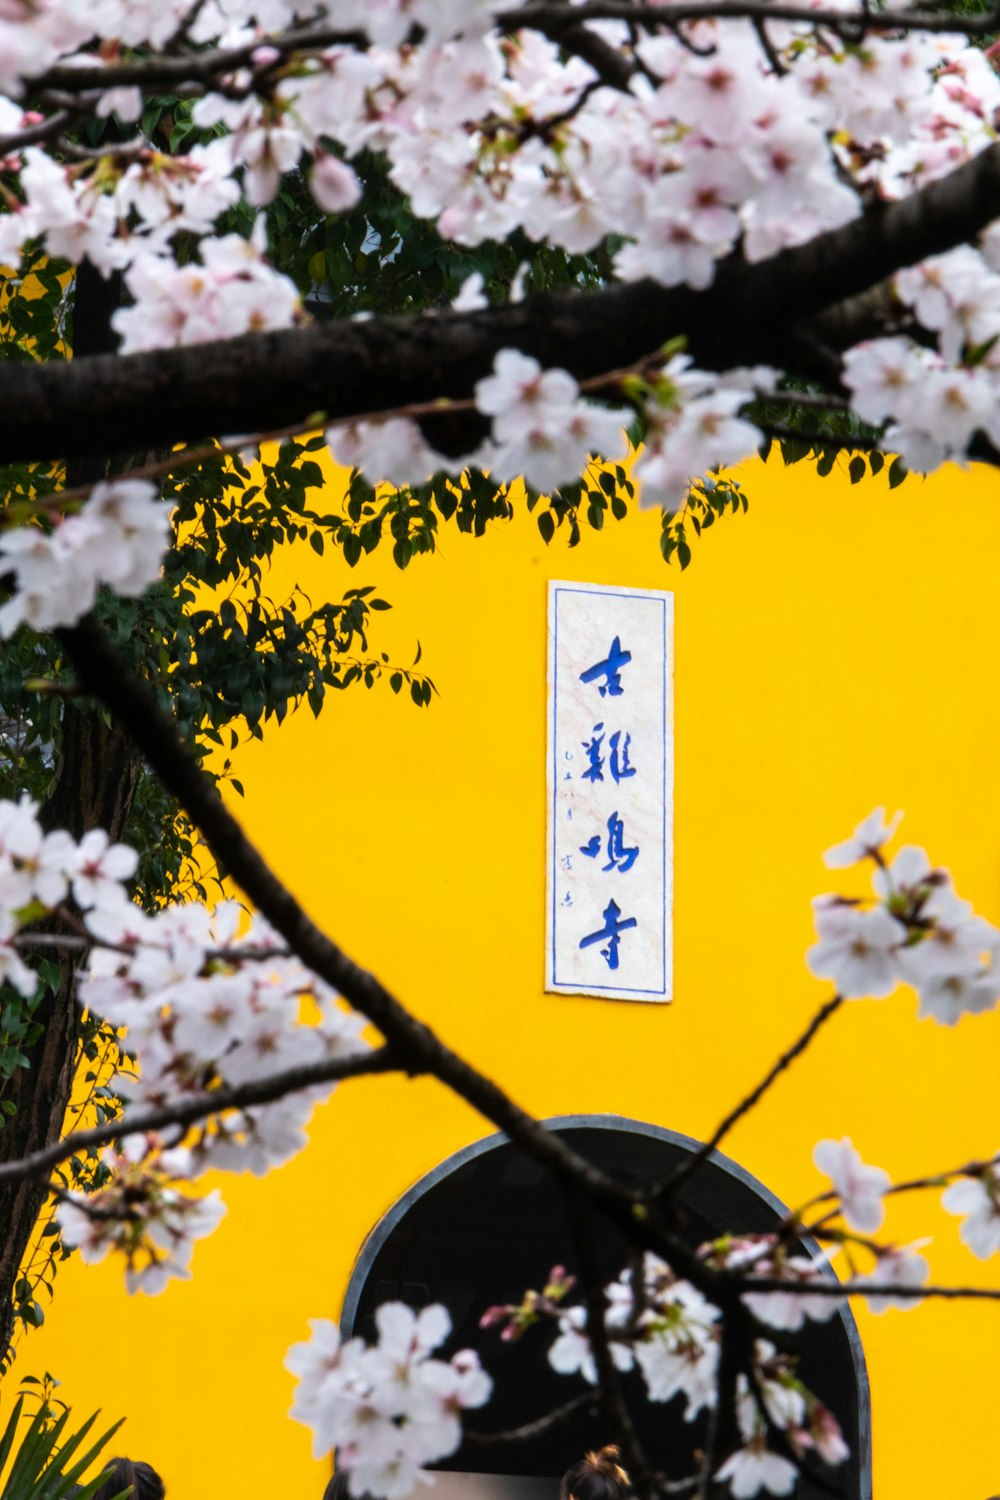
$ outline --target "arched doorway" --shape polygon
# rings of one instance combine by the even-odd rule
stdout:
[[[425,1176],[390,1209],[365,1241],[349,1282],[341,1321],[345,1336],[374,1334],[374,1310],[382,1301],[401,1300],[415,1307],[439,1301],[449,1309],[454,1329],[448,1348],[477,1347],[496,1382],[496,1394],[482,1415],[482,1427],[495,1430],[518,1426],[565,1402],[583,1383],[555,1374],[538,1348],[506,1344],[478,1327],[482,1311],[491,1304],[518,1301],[526,1288],[542,1286],[551,1267],[561,1261],[573,1269],[566,1205],[550,1176],[498,1133],[457,1152]],[[581,1415],[540,1437],[515,1447],[485,1448],[468,1442],[442,1466],[436,1500],[553,1500],[559,1475],[583,1450],[607,1439],[589,1416]],[[802,1378],[838,1416],[853,1454],[836,1476],[846,1500],[871,1500],[870,1405],[864,1358],[853,1316],[846,1307],[825,1324],[809,1324],[798,1339]],[[700,1147],[696,1140],[663,1128],[614,1115],[561,1116],[546,1122],[549,1129],[571,1135],[575,1150],[629,1183],[659,1179]],[[681,1191],[685,1233],[695,1245],[726,1231],[765,1232],[787,1213],[778,1199],[736,1163],[716,1152]],[[700,1424],[684,1422],[679,1401],[657,1405],[639,1398],[635,1406],[638,1429],[653,1462],[676,1474],[705,1436]],[[602,1222],[595,1232],[595,1253],[611,1281],[627,1259],[618,1232]],[[818,1500],[829,1492],[802,1481],[798,1500]]]

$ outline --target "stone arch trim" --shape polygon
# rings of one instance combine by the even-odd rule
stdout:
[[[345,1337],[354,1332],[362,1296],[369,1276],[384,1245],[417,1203],[468,1163],[511,1144],[503,1132],[496,1132],[459,1149],[425,1173],[391,1205],[368,1234],[356,1259],[345,1294],[340,1321]],[[857,1325],[848,1304],[844,1302],[831,1321],[839,1321],[847,1341],[856,1386],[857,1408],[857,1430],[852,1435],[858,1470],[857,1500],[872,1500],[871,1409],[867,1369]],[[703,1143],[683,1133],[629,1117],[602,1113],[581,1113],[549,1117],[542,1122],[547,1128],[567,1133],[582,1129],[637,1136],[692,1154],[701,1149]],[[771,1213],[783,1218],[789,1210],[775,1194],[736,1161],[714,1150],[706,1163],[750,1193]],[[823,1267],[824,1276],[835,1279],[819,1245],[808,1239],[802,1245]]]

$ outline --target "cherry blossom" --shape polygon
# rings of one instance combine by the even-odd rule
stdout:
[[[24,622],[40,630],[73,624],[93,606],[99,586],[106,585],[125,596],[139,596],[158,577],[169,534],[169,508],[158,500],[153,485],[144,480],[124,479],[95,484],[87,503],[76,513],[57,520],[48,532],[37,526],[15,528],[0,532],[0,554],[17,581],[11,598],[0,607],[0,636],[8,637]]]
[[[865,1166],[848,1137],[840,1141],[826,1140],[819,1142],[813,1151],[813,1159],[817,1167],[831,1177],[843,1216],[851,1227],[862,1232],[871,1233],[880,1227],[884,1218],[883,1195],[890,1182],[889,1174],[877,1167]]]
[[[807,953],[807,964],[816,977],[830,979],[845,998],[884,997],[894,989],[898,981],[898,951],[906,936],[905,927],[881,907],[867,912],[834,898],[823,897],[814,901],[813,905],[819,941]]]
[[[213,1232],[226,1211],[217,1190],[200,1199],[185,1195],[174,1184],[188,1177],[185,1152],[162,1153],[151,1139],[133,1137],[124,1141],[122,1153],[105,1152],[113,1175],[109,1184],[88,1196],[65,1194],[56,1213],[65,1243],[77,1246],[85,1262],[98,1263],[113,1249],[126,1257],[126,1290],[157,1296],[172,1278],[187,1279],[194,1241]]]
[[[285,329],[306,318],[295,284],[273,265],[262,215],[242,233],[221,232],[222,215],[270,204],[296,174],[309,185],[317,223],[360,204],[367,162],[378,156],[411,212],[470,249],[517,233],[572,254],[599,250],[606,279],[708,289],[726,258],[759,261],[937,180],[994,144],[1000,87],[990,56],[957,33],[876,34],[783,20],[760,32],[738,16],[683,22],[645,6],[633,25],[583,20],[581,55],[488,0],[354,0],[306,6],[293,0],[13,0],[0,7],[0,128],[8,138],[0,260],[13,266],[35,251],[123,276],[129,299],[113,320],[123,354]],[[0,976],[26,997],[37,988],[29,948],[37,918],[69,907],[91,943],[76,997],[117,1031],[128,1054],[115,1080],[127,1124],[146,1108],[364,1052],[363,1022],[256,917],[226,903],[140,912],[127,895],[137,855],[96,830],[79,841],[41,827],[34,803],[0,803]],[[507,347],[474,387],[474,405],[491,422],[488,442],[447,460],[426,442],[413,407],[325,423],[332,451],[375,483],[407,486],[473,464],[546,492],[577,480],[590,459],[626,453],[625,425],[640,418],[645,439],[633,465],[642,503],[678,511],[698,477],[751,456],[771,429],[756,426],[759,394],[779,395],[784,370],[709,372],[669,345],[625,373],[595,359],[587,380]],[[1000,440],[1000,219],[978,237],[897,272],[890,334],[848,346],[828,385],[914,469],[927,470]],[[353,1493],[400,1499],[461,1440],[460,1413],[487,1400],[491,1383],[472,1352],[438,1357],[450,1325],[442,1308],[413,1311],[383,1306],[371,1348],[322,1322],[287,1361],[299,1380],[293,1413],[312,1428],[318,1454],[336,1444]],[[808,967],[847,998],[886,997],[900,981],[916,988],[920,1015],[947,1025],[995,1006],[1000,992],[1000,931],[973,911],[920,849],[883,853],[897,826],[879,808],[825,855],[828,869],[873,860],[873,898],[820,897]],[[127,1136],[98,1195],[60,1203],[62,1234],[90,1259],[122,1253],[130,1290],[159,1291],[171,1275],[188,1275],[193,1241],[212,1230],[224,1211],[216,1193],[199,1199],[190,1188],[209,1169],[264,1173],[301,1151],[312,1109],[333,1087],[324,1083],[267,1104],[222,1110],[181,1135]],[[0,610],[0,635],[75,624],[105,587],[135,597],[157,581],[171,517],[145,480],[100,483],[76,510],[40,506],[37,520],[0,533],[0,562],[13,587]],[[720,1312],[698,1288],[652,1255],[605,1288],[604,1328],[616,1366],[641,1378],[651,1401],[682,1399],[689,1419],[717,1400]],[[784,1331],[833,1316],[840,1302],[818,1289],[828,1271],[775,1236],[744,1236],[698,1250],[699,1265],[777,1281],[784,1289],[743,1294],[752,1316]],[[840,1462],[847,1451],[835,1420],[771,1347],[754,1349],[755,1382],[769,1419],[787,1435],[789,1450]],[[505,1316],[507,1333],[548,1318],[553,1368],[597,1380],[588,1316],[565,1274]],[[796,1466],[771,1446],[745,1377],[736,1402],[741,1444],[716,1470],[735,1497],[791,1491]],[[144,130],[145,95],[123,66],[190,55],[193,134],[169,150]],[[815,1148],[851,1231],[877,1232],[888,1179],[844,1138]],[[1000,1171],[992,1163],[955,1181],[942,1196],[970,1249],[984,1259],[1000,1247]],[[923,1286],[929,1268],[915,1248],[866,1244],[875,1266],[859,1280],[873,1310],[912,1304],[890,1291]],[[114,147],[63,139],[58,113],[68,98],[73,121],[119,120]],[[471,277],[444,316],[467,317],[486,302],[482,280]],[[74,92],[72,69],[96,69],[97,86]],[[218,48],[243,50],[213,73],[206,62]],[[316,32],[298,45],[286,32],[303,21]],[[58,66],[66,94],[41,81]]]
[[[138,861],[136,851],[122,844],[112,844],[103,829],[92,829],[85,833],[77,848],[77,866],[71,882],[72,897],[83,911],[110,902],[116,902],[121,889],[121,883],[130,879],[135,872]]]
[[[987,1166],[977,1177],[966,1177],[950,1185],[941,1196],[942,1206],[950,1213],[966,1216],[960,1230],[960,1236],[978,1258],[987,1260],[1000,1249],[1000,1171],[994,1166]]]
[[[768,1450],[762,1440],[757,1439],[749,1445],[735,1451],[717,1471],[716,1478],[721,1482],[726,1482],[735,1500],[744,1500],[763,1491],[777,1495],[791,1494],[798,1479],[798,1469],[791,1461]]]
[[[86,103],[98,119],[112,111],[135,132],[121,153],[66,160],[34,143],[13,154],[19,188],[0,227],[5,259],[40,237],[51,253],[125,272],[133,304],[117,314],[124,349],[138,350],[286,326],[302,316],[293,286],[270,266],[262,244],[238,266],[217,252],[217,217],[237,201],[267,204],[290,173],[305,172],[320,210],[335,215],[356,205],[362,187],[355,167],[363,151],[381,152],[413,211],[470,247],[520,230],[575,253],[617,236],[613,275],[705,287],[736,245],[752,261],[860,215],[866,193],[898,198],[990,146],[1000,87],[985,55],[958,35],[868,35],[863,49],[808,23],[780,23],[765,47],[746,20],[700,21],[673,35],[644,17],[633,30],[593,23],[633,76],[629,87],[615,87],[589,64],[528,27],[510,29],[496,6],[436,3],[343,5],[335,13],[346,40],[283,53],[281,34],[299,12],[283,3],[149,6],[104,2],[93,15],[66,0],[47,0],[5,21],[0,126],[15,136],[23,118],[16,99],[47,66],[95,64],[91,39],[103,39],[96,63],[108,80]],[[962,456],[978,433],[997,441],[996,229],[898,273],[895,292],[925,328],[931,343],[901,335],[861,342],[844,353],[844,378],[858,416],[880,428],[915,468]],[[622,417],[580,399],[565,373],[535,371],[538,398],[516,432],[497,409],[492,460],[499,476],[521,469],[543,491],[575,478],[591,453],[620,453]],[[692,477],[752,454],[760,436],[739,412],[748,398],[723,402],[714,388],[688,407],[647,399],[648,439],[641,470],[646,502],[675,508]],[[117,81],[116,59],[131,48],[232,45],[252,35],[253,57],[198,92],[192,116],[202,135],[168,154],[143,139],[140,89]],[[391,414],[372,433],[367,465],[374,474],[393,474]]]
[[[824,863],[828,869],[844,868],[857,863],[866,858],[878,856],[883,845],[893,837],[902,816],[898,813],[886,823],[884,808],[878,807],[857,826],[851,838],[827,850],[823,857]]]
[[[901,1248],[889,1247],[879,1252],[875,1267],[871,1272],[854,1278],[857,1284],[867,1283],[881,1287],[897,1286],[909,1289],[924,1285],[929,1276],[930,1268],[926,1258],[918,1253],[918,1245],[911,1245]],[[870,1311],[879,1314],[891,1308],[909,1309],[918,1305],[920,1299],[913,1297],[894,1297],[889,1291],[884,1294],[867,1294],[865,1299]]]
[[[580,400],[577,382],[564,370],[543,371],[537,361],[514,350],[503,350],[495,357],[493,374],[477,382],[475,389],[477,409],[492,418],[492,446],[487,465],[503,478],[512,479],[520,476],[545,493],[578,476],[591,453],[613,458],[625,454],[621,415]]]
[[[376,1311],[377,1342],[369,1347],[360,1339],[342,1341],[334,1324],[324,1320],[313,1321],[311,1340],[290,1348],[285,1366],[300,1379],[290,1414],[313,1430],[313,1454],[320,1458],[336,1444],[338,1468],[346,1471],[352,1496],[376,1493],[389,1500],[409,1494],[421,1476],[421,1468],[453,1453],[461,1440],[460,1412],[481,1406],[491,1395],[492,1383],[473,1351],[461,1350],[448,1361],[431,1356],[451,1331],[451,1319],[442,1305],[430,1305],[417,1314],[402,1303],[384,1303]]]
[[[792,1461],[768,1449],[764,1422],[745,1375],[740,1374],[737,1383],[736,1419],[745,1445],[731,1454],[715,1475],[718,1480],[728,1482],[731,1494],[738,1500],[764,1491],[777,1495],[790,1494],[798,1479],[798,1469]],[[794,1440],[805,1418],[806,1402],[804,1395],[776,1358],[773,1346],[758,1340],[754,1352],[758,1387],[763,1404],[771,1421]]]

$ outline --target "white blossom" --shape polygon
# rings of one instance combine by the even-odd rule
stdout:
[[[963,1178],[951,1184],[942,1195],[941,1204],[949,1213],[965,1216],[959,1235],[977,1257],[986,1260],[1000,1249],[1000,1173],[995,1166],[986,1167],[980,1176]]]
[[[816,977],[831,980],[839,993],[848,998],[872,997],[881,998],[889,994],[897,983],[898,951],[907,936],[904,926],[881,907],[868,912],[832,898],[818,898],[813,905],[819,941],[807,953],[807,965]]]
[[[776,1495],[790,1495],[798,1479],[798,1470],[791,1461],[770,1451],[761,1444],[754,1443],[738,1450],[731,1455],[716,1473],[718,1481],[727,1483],[734,1500],[744,1500],[763,1491]]]
[[[315,1457],[321,1457],[336,1444],[338,1466],[347,1472],[351,1494],[359,1497],[373,1492],[391,1499],[408,1495],[422,1477],[421,1468],[450,1455],[461,1443],[460,1411],[483,1405],[493,1388],[474,1351],[462,1350],[447,1361],[432,1355],[451,1330],[450,1317],[441,1305],[428,1306],[418,1314],[399,1302],[380,1305],[376,1315],[378,1342],[368,1347],[358,1338],[343,1343],[333,1323],[313,1321],[311,1341],[291,1347],[285,1366],[300,1378],[290,1415],[313,1429]]]
[[[883,1195],[890,1182],[889,1174],[877,1167],[866,1166],[848,1138],[839,1141],[827,1140],[819,1142],[813,1151],[813,1160],[817,1167],[830,1176],[843,1216],[852,1228],[865,1233],[875,1232],[881,1225],[884,1218]]]
[[[891,839],[897,828],[901,817],[898,813],[886,823],[884,808],[878,807],[858,825],[850,839],[827,850],[823,857],[825,866],[830,869],[847,867],[879,853],[883,845]]]
[[[896,1286],[909,1289],[924,1285],[929,1276],[930,1268],[926,1258],[918,1253],[915,1245],[899,1248],[889,1248],[880,1252],[874,1270],[854,1278],[857,1283],[889,1288]],[[872,1312],[879,1314],[891,1308],[909,1309],[919,1305],[920,1298],[894,1296],[888,1291],[884,1293],[869,1293],[865,1298],[867,1305]]]

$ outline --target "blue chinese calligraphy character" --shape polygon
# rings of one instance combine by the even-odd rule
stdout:
[[[616,634],[607,657],[589,668],[580,674],[580,680],[585,683],[597,682],[601,678],[605,678],[604,685],[598,685],[598,690],[602,698],[607,695],[620,697],[623,693],[620,676],[620,669],[631,660],[631,653],[621,648],[620,639]]]
[[[612,813],[607,822],[608,835],[607,844],[608,863],[601,868],[606,872],[616,868],[621,873],[627,872],[635,862],[639,852],[638,846],[624,847],[624,823],[616,811]]]
[[[618,951],[620,940],[620,933],[626,930],[638,926],[636,918],[621,919],[621,911],[613,898],[603,912],[604,926],[599,930],[584,937],[578,945],[581,949],[607,939],[608,947],[600,950],[607,963],[609,970],[617,970],[619,963]]]
[[[593,783],[604,780],[603,772],[604,758],[601,752],[604,736],[604,725],[602,721],[594,726],[593,736],[589,742],[581,742],[587,754],[588,762],[588,767],[581,775],[581,779],[585,779]]]
[[[600,835],[595,834],[586,845],[579,846],[579,852],[591,858],[595,858],[600,851],[601,841]]]
[[[610,772],[617,785],[621,780],[634,776],[636,773],[629,760],[630,734],[626,733],[624,737],[624,741],[620,746],[621,732],[620,729],[609,737],[610,761]]]

